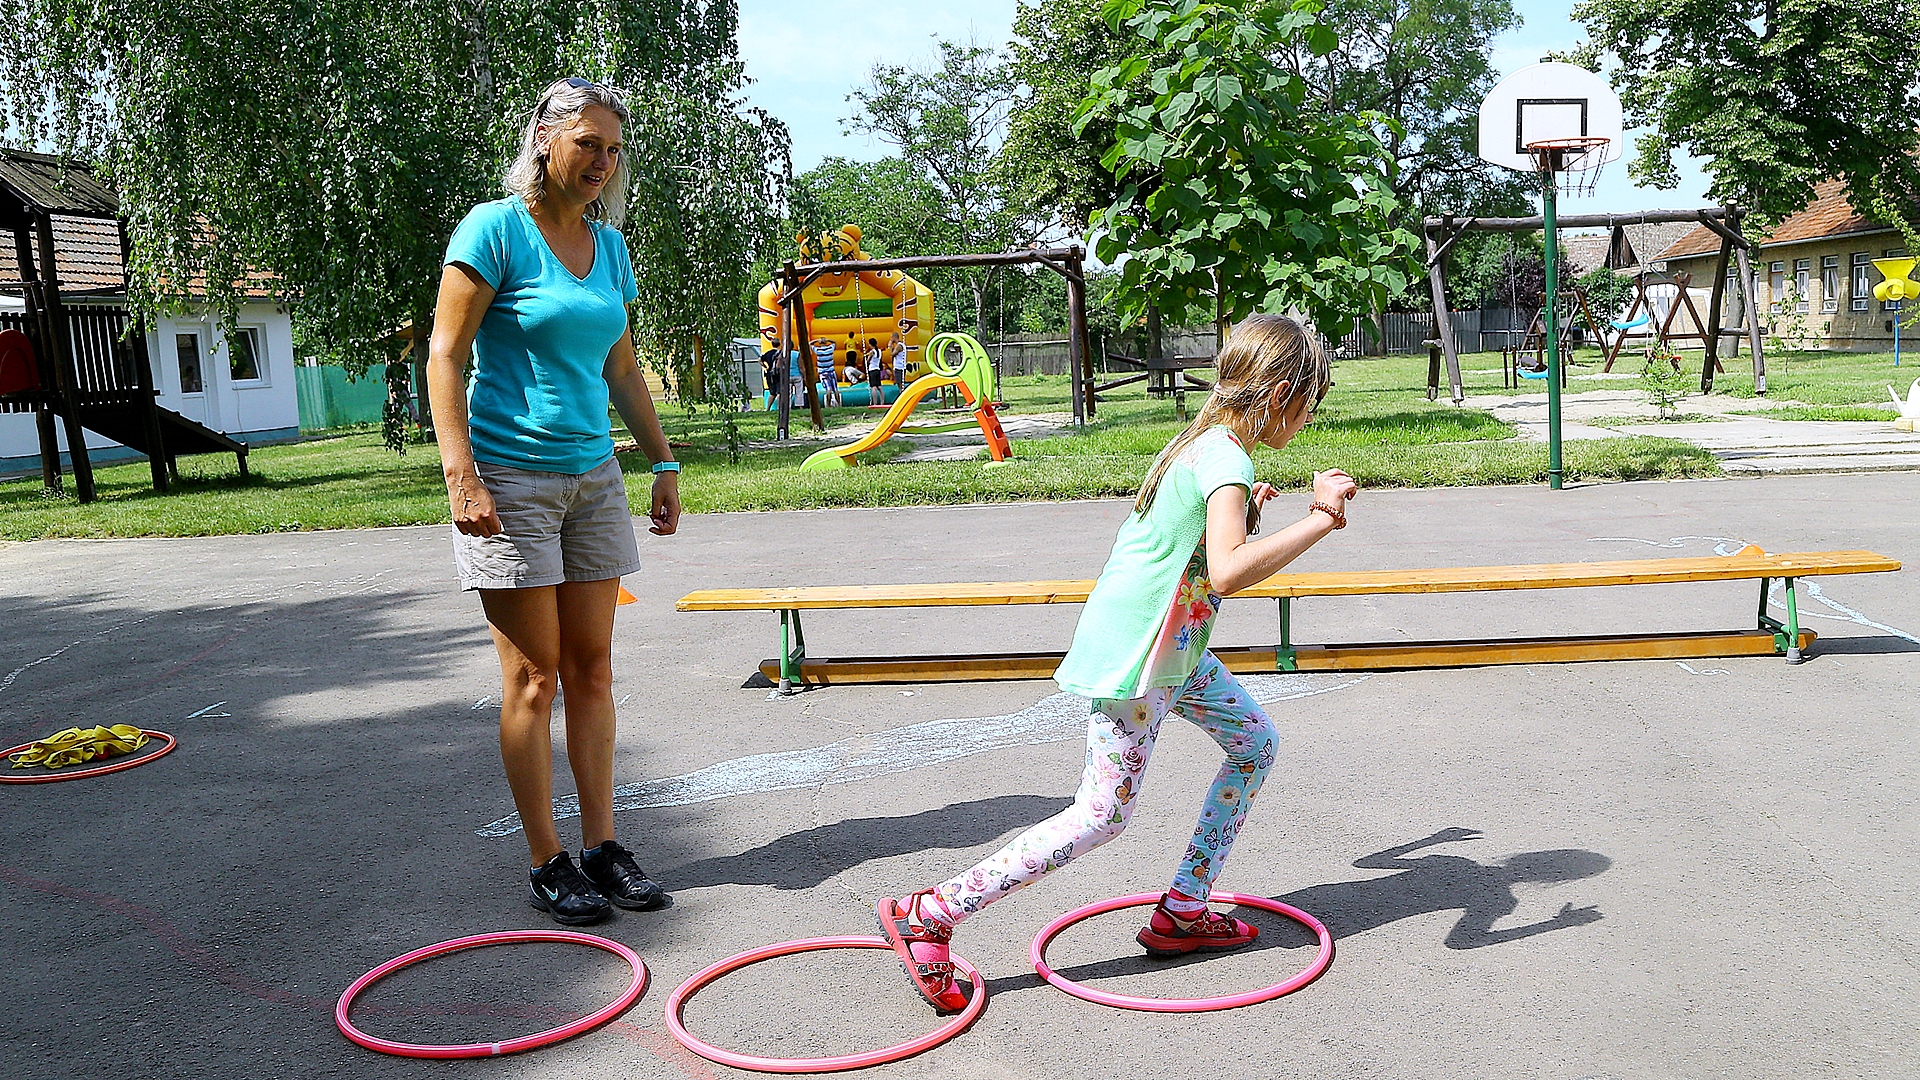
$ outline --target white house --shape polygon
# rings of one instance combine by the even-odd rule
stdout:
[[[146,328],[146,348],[159,407],[251,446],[299,439],[294,349],[289,315],[263,287],[250,290],[230,329],[210,314],[157,318]],[[125,311],[127,293],[118,223],[105,218],[62,215],[56,210],[46,215],[51,224],[61,305],[70,312]],[[26,311],[27,281],[38,277],[37,246],[28,223],[0,221],[0,240],[11,238],[14,258],[0,257],[0,329],[20,324]],[[40,441],[33,413],[0,411],[0,476],[40,472]],[[0,157],[0,193],[22,201],[50,202],[49,193],[36,190],[59,165],[46,156],[6,150]],[[95,463],[137,457],[137,453],[96,432],[87,431],[87,447]],[[65,424],[55,424],[64,463],[67,453]]]

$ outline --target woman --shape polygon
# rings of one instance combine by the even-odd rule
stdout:
[[[506,176],[510,197],[475,207],[456,230],[445,258],[428,360],[431,398],[452,514],[455,563],[463,589],[478,590],[504,674],[499,737],[505,769],[531,852],[530,903],[565,925],[603,920],[613,904],[636,911],[662,907],[670,900],[615,840],[612,813],[614,714],[610,652],[619,577],[639,568],[638,550],[607,414],[610,401],[653,463],[651,532],[672,535],[680,513],[677,470],[636,359],[625,308],[638,292],[619,225],[627,191],[621,129],[629,114],[615,90],[573,77],[550,86],[527,122],[518,156]],[[580,802],[584,850],[577,868],[558,838],[551,809],[551,706],[563,685],[567,751]],[[462,383],[467,357],[475,364],[470,388]]]
[[[886,407],[882,390],[882,380],[883,356],[876,339],[869,338],[865,349],[865,375],[869,390],[869,408]]]

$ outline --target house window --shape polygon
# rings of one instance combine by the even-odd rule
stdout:
[[[199,336],[194,333],[177,333],[176,338],[176,349],[181,391],[182,395],[201,394],[203,390]]]
[[[1850,310],[1858,312],[1869,311],[1869,301],[1872,293],[1871,264],[1871,254],[1867,252],[1856,252],[1851,255],[1852,278],[1850,297]]]
[[[261,346],[261,327],[239,327],[227,341],[232,382],[260,382],[263,378],[264,358]]]
[[[1885,312],[1898,312],[1902,310],[1902,301],[1882,301],[1881,310]],[[1908,254],[1902,249],[1889,249],[1884,252],[1883,258],[1904,258]]]
[[[1840,264],[1838,255],[1822,256],[1821,270],[1822,294],[1821,311],[1825,313],[1837,312],[1840,292]]]
[[[1809,293],[1810,287],[1811,262],[1809,258],[1794,260],[1795,311],[1803,313],[1810,311]]]
[[[1775,312],[1784,311],[1785,272],[1785,261],[1772,261],[1769,265],[1769,298],[1771,309]]]

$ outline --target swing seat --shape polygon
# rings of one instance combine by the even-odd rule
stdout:
[[[1624,323],[1617,321],[1613,321],[1611,325],[1617,330],[1624,331],[1630,330],[1641,326],[1646,325],[1650,322],[1650,316],[1644,315],[1633,321]]]
[[[1520,377],[1527,379],[1545,379],[1549,373],[1544,369],[1536,371],[1523,367],[1517,369]]]

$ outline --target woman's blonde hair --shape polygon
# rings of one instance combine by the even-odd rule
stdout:
[[[1331,384],[1330,360],[1317,338],[1288,317],[1256,313],[1234,328],[1216,359],[1217,382],[1191,424],[1161,452],[1142,483],[1134,511],[1143,514],[1149,511],[1165,474],[1182,452],[1196,439],[1213,426],[1238,422],[1245,428],[1263,430],[1274,415],[1273,389],[1283,382],[1289,383],[1287,398],[1277,404],[1282,414],[1303,399],[1316,405]]]
[[[626,127],[631,117],[620,93],[612,88],[580,78],[571,78],[552,83],[529,115],[518,152],[505,177],[505,188],[531,205],[544,199],[547,179],[547,146],[554,134],[572,125],[588,107],[598,105],[611,111]],[[624,153],[615,158],[613,171],[602,187],[600,197],[587,204],[584,215],[591,220],[601,220],[618,229],[624,221],[629,173]]]

